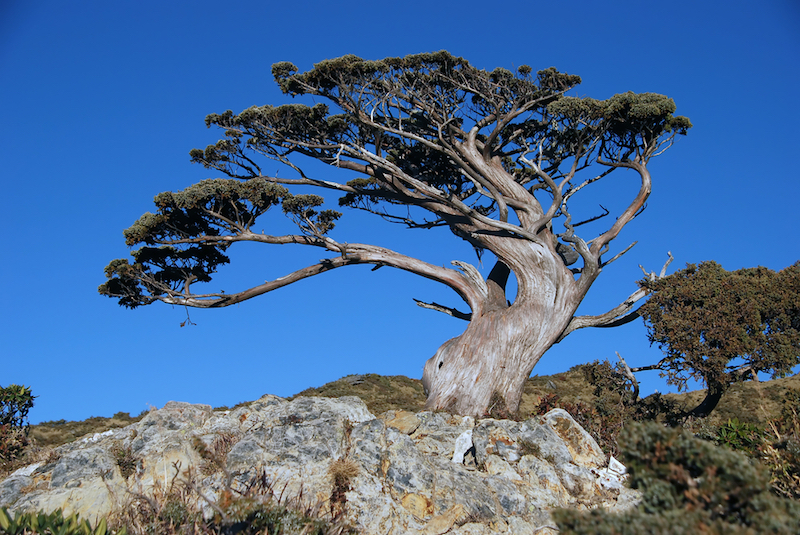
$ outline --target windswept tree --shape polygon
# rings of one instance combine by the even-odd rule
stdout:
[[[690,264],[684,269],[661,279],[645,279],[641,286],[653,294],[637,311],[645,319],[651,343],[657,344],[666,355],[658,364],[631,370],[659,369],[666,376],[668,383],[683,387],[690,378],[704,382],[707,387],[706,398],[688,414],[702,418],[711,413],[727,389],[734,383],[749,379],[757,379],[757,373],[768,372],[775,376],[784,376],[800,363],[800,262],[777,272],[764,267],[748,268],[728,272],[712,260],[698,266]]]
[[[635,302],[647,294],[642,288],[603,315],[575,316],[577,308],[602,269],[628,249],[610,256],[610,243],[643,208],[652,188],[647,163],[692,126],[687,118],[674,115],[674,101],[662,95],[625,93],[603,100],[566,96],[581,78],[551,68],[535,73],[526,65],[513,72],[500,68],[488,73],[445,51],[370,62],[351,55],[321,62],[304,74],[287,62],[273,64],[272,73],[286,95],[312,95],[317,104],[268,105],[207,116],[206,125],[220,127],[225,138],[203,150],[191,150],[191,159],[230,178],[203,181],[177,193],[161,193],[154,199],[158,212],[145,214],[124,233],[128,246],[142,246],[132,252],[133,262],[123,259],[110,262],[100,292],[131,308],[156,302],[207,308],[229,306],[341,266],[369,264],[401,269],[450,286],[467,305],[469,312],[434,303],[418,304],[470,322],[463,334],[444,343],[423,368],[429,408],[443,408],[463,414],[482,414],[495,394],[513,411],[517,408],[526,378],[547,349],[577,328],[612,325],[629,316]],[[446,228],[480,252],[490,250],[498,260],[486,279],[469,263],[453,260],[454,269],[435,265],[380,246],[335,239],[331,231],[342,213],[325,207],[323,196],[297,193],[296,188],[309,186],[338,195],[339,206],[361,210],[412,229]],[[327,259],[236,293],[206,293],[195,289],[228,261],[225,250],[238,241],[313,246],[330,253]],[[598,214],[574,215],[568,206],[574,195],[592,191],[591,184],[627,173],[637,178],[638,187],[628,193],[619,192],[624,206],[610,225],[590,236],[579,236],[578,226],[598,220]],[[297,234],[273,235],[254,232],[254,222],[272,208],[278,208],[297,224]],[[272,160],[297,173],[293,178],[269,176],[261,169]],[[306,163],[315,160],[332,166],[330,176],[315,176]],[[511,272],[517,281],[516,297],[505,294]]]

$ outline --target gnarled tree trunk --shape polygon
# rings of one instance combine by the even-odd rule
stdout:
[[[534,247],[529,262],[520,262],[519,254],[515,260],[514,271],[518,284],[518,293],[512,305],[507,304],[504,287],[510,270],[504,263],[498,262],[487,280],[489,291],[485,304],[478,312],[474,311],[469,325],[464,333],[444,343],[424,367],[423,382],[428,396],[426,406],[431,409],[441,409],[458,414],[483,416],[495,395],[504,401],[506,410],[514,412],[518,409],[525,382],[539,359],[559,338],[572,319],[586,291],[555,253],[545,247]]]

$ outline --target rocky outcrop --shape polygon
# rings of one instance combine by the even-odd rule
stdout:
[[[210,516],[226,489],[251,489],[257,483],[282,499],[292,496],[318,505],[324,512],[345,517],[363,534],[466,534],[513,533],[519,535],[554,532],[548,511],[558,507],[625,509],[637,502],[637,494],[620,483],[619,465],[609,471],[607,459],[596,443],[564,410],[556,409],[541,417],[521,422],[453,416],[446,413],[389,411],[376,418],[359,398],[299,398],[289,401],[271,395],[231,411],[212,411],[210,406],[173,402],[150,413],[138,423],[61,446],[49,463],[37,463],[16,471],[0,483],[0,504],[15,510],[54,510],[58,508],[92,519],[109,514],[137,497],[164,491],[177,480],[186,482],[199,496],[196,503]]]

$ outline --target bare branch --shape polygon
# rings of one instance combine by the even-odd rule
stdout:
[[[638,161],[606,162],[598,158],[599,163],[613,167],[624,167],[633,169],[637,171],[641,178],[641,184],[640,189],[635,198],[617,219],[610,229],[592,241],[591,249],[593,253],[597,253],[612,240],[616,238],[623,227],[635,217],[639,214],[646,201],[650,194],[652,187],[650,174],[644,163]]]
[[[605,262],[602,263],[600,267],[602,268],[608,265],[618,259],[626,253],[635,246],[638,242],[639,241],[635,241],[622,251],[609,260]]]
[[[601,205],[600,206],[604,213],[576,223],[572,224],[572,227],[576,227],[596,221],[605,217],[610,214],[609,210]],[[566,207],[565,203],[563,206]]]
[[[237,293],[194,294],[175,291],[161,286],[165,294],[153,297],[166,303],[190,306],[198,308],[215,308],[233,305],[312,276],[346,265],[365,264],[394,267],[422,276],[449,286],[459,294],[472,310],[480,310],[488,292],[485,282],[474,267],[464,262],[453,262],[462,272],[447,268],[436,266],[415,258],[406,256],[386,248],[364,244],[341,244],[328,237],[298,235],[274,236],[246,232],[236,236],[217,237],[211,236],[182,240],[172,243],[189,243],[221,241],[250,241],[275,244],[296,244],[316,246],[340,254],[335,257],[321,260],[317,263],[297,270],[284,276]]]
[[[435,310],[447,314],[456,318],[468,321],[472,320],[472,314],[462,312],[454,308],[447,307],[434,302],[428,303],[415,299],[414,300],[419,307]]]
[[[632,382],[633,388],[633,399],[638,401],[639,397],[639,386],[638,382],[633,373],[633,372],[619,352],[615,352],[621,363],[623,370],[623,374]]]
[[[563,340],[569,334],[579,329],[587,327],[613,327],[628,323],[639,317],[638,311],[633,311],[634,304],[648,295],[649,291],[641,287],[634,292],[623,302],[606,313],[594,316],[574,316],[557,341]],[[657,275],[653,272],[650,273],[644,272],[652,280],[664,277],[666,272],[667,267],[674,259],[670,251],[668,252],[669,258],[665,263],[661,270],[661,274]]]

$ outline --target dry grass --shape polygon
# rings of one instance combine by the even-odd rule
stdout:
[[[424,411],[425,397],[421,381],[403,376],[382,376],[375,374],[364,374],[366,375],[349,376],[316,388],[309,388],[291,397],[290,399],[302,396],[318,396],[331,397],[356,396],[362,399],[373,414],[378,415],[388,410],[406,410],[412,412]]]
[[[71,442],[86,435],[102,432],[112,429],[124,427],[141,420],[146,415],[146,411],[135,417],[131,417],[129,413],[119,412],[110,417],[92,417],[82,421],[69,421],[61,420],[44,422],[31,426],[30,436],[36,444],[43,447],[48,446],[54,447]]]

